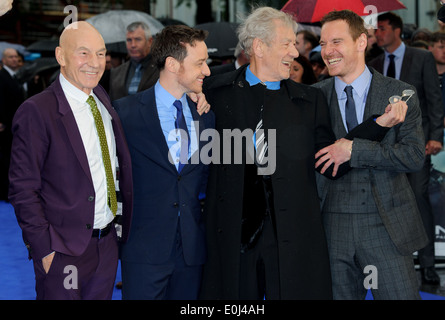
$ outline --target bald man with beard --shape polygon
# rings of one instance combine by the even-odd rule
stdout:
[[[118,265],[118,239],[114,223],[116,212],[116,167],[119,166],[119,188],[122,199],[122,232],[121,241],[125,242],[128,236],[132,207],[132,178],[130,156],[120,121],[105,91],[98,83],[105,69],[106,51],[104,42],[98,31],[86,22],[77,22],[68,26],[63,32],[55,54],[60,67],[60,76],[50,87],[24,102],[15,115],[12,128],[13,134],[9,196],[35,269],[37,299],[63,299],[78,300],[111,299]],[[103,132],[100,125],[96,126],[98,122],[103,122]]]

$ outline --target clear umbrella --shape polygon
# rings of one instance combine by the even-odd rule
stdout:
[[[85,20],[94,26],[101,34],[108,48],[112,44],[116,44],[116,47],[121,49],[119,50],[124,50],[126,45],[118,44],[126,41],[126,29],[129,24],[139,21],[145,22],[150,28],[152,35],[154,35],[160,31],[164,26],[157,20],[150,15],[144,12],[132,10],[113,10],[94,16]]]

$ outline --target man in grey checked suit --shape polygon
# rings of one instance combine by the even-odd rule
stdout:
[[[407,103],[405,121],[391,128],[381,142],[355,138],[352,144],[350,165],[353,169],[350,173],[336,180],[327,180],[319,175],[319,190],[322,201],[323,220],[327,236],[331,265],[334,299],[364,299],[367,292],[366,284],[370,285],[375,299],[419,299],[418,285],[413,262],[412,254],[426,245],[427,238],[412,190],[405,173],[415,171],[422,167],[424,156],[424,141],[418,98],[415,94]],[[343,91],[347,85],[352,85],[358,124],[375,114],[382,114],[387,106],[389,96],[401,95],[403,90],[414,88],[397,80],[385,77],[365,65],[365,52],[367,44],[367,32],[361,17],[349,10],[331,12],[323,18],[321,33],[321,53],[332,78],[316,84],[324,93],[328,101],[333,129],[338,140],[347,134],[345,115],[346,95]],[[316,155],[329,154],[330,150],[328,146]]]

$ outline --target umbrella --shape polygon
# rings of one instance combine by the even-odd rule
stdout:
[[[182,21],[176,19],[168,18],[158,18],[158,22],[159,20],[164,26],[177,25],[186,25],[187,27],[187,24]]]
[[[101,34],[109,51],[126,52],[126,48],[125,44],[126,38],[126,29],[129,24],[139,21],[145,22],[149,27],[153,36],[165,27],[157,20],[150,15],[144,12],[133,10],[113,10],[99,14],[85,20],[93,25]]]
[[[223,22],[210,22],[196,25],[194,28],[208,31],[209,35],[205,41],[208,48],[209,57],[215,57],[219,58],[228,57],[233,57],[238,42],[238,38],[236,32],[238,25],[237,23]]]
[[[361,16],[365,16],[374,13],[380,13],[382,12],[407,8],[398,0],[289,0],[283,7],[281,10],[290,14],[293,15],[298,22],[304,22],[308,23],[319,22],[324,15],[334,10],[343,10],[348,9],[356,13]],[[373,6],[377,9],[377,12],[373,12],[367,9],[365,9],[368,5]]]
[[[31,44],[26,48],[28,51],[54,55],[55,49],[59,44],[59,40],[57,39],[46,39],[42,40],[39,40]]]
[[[25,56],[29,54],[29,53],[24,46],[19,44],[1,41],[0,42],[0,60],[1,60],[3,55],[3,51],[8,48],[12,48],[17,50],[20,53]]]

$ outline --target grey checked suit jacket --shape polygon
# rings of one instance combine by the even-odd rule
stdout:
[[[364,203],[375,205],[390,237],[400,253],[404,255],[408,255],[424,247],[428,241],[412,190],[410,186],[405,173],[419,170],[422,166],[424,158],[424,138],[418,99],[415,94],[408,102],[408,110],[405,121],[390,129],[383,140],[379,143],[374,141],[355,138],[350,164],[354,169],[344,176],[336,180],[330,180],[318,175],[319,188],[323,212],[338,212],[339,207],[343,213],[356,213]],[[393,95],[400,95],[404,89],[413,89],[413,87],[403,82],[385,77],[373,69],[369,68],[373,76],[365,108],[364,119],[368,119],[371,115],[383,114],[388,103],[388,98]],[[338,140],[347,134],[340,113],[337,96],[334,86],[334,77],[314,85],[321,88],[327,99],[330,111],[332,126]],[[364,201],[363,194],[368,197]],[[324,202],[328,196],[330,201]]]
[[[433,55],[429,51],[417,48],[407,46],[405,52],[401,69],[400,80],[413,85],[416,89],[420,105],[422,116],[422,123],[424,131],[425,141],[432,140],[443,142],[443,106],[440,85],[435,62]],[[383,69],[385,54],[381,54],[367,64],[379,72],[384,74]]]

